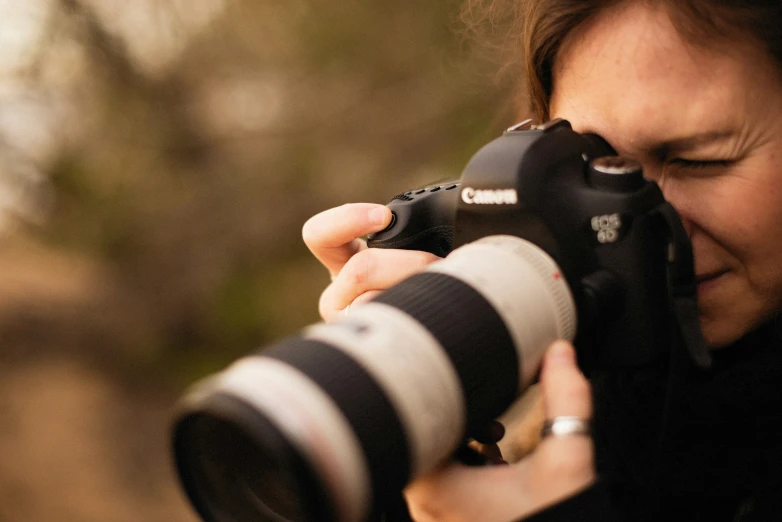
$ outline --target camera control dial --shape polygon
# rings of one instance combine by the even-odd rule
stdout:
[[[641,165],[637,161],[619,156],[604,156],[595,159],[590,162],[588,169],[588,181],[593,188],[610,191],[623,192],[633,192],[643,187],[644,183]]]

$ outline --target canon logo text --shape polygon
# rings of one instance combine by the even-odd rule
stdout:
[[[462,200],[468,204],[497,205],[516,204],[518,201],[518,195],[516,189],[501,189],[479,190],[469,187],[462,189],[461,196]]]

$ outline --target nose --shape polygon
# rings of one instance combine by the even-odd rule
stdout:
[[[666,175],[663,165],[643,165],[645,179],[655,182],[661,190],[666,201],[672,205],[677,212],[687,233],[688,237],[692,237],[694,223],[691,217],[691,201],[685,194],[680,185],[675,180]]]

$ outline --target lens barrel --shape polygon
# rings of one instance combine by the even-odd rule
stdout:
[[[387,290],[370,303],[352,308],[350,314],[333,323],[313,325],[301,334],[239,361],[219,374],[199,384],[186,396],[174,430],[174,450],[180,477],[193,504],[205,520],[223,522],[269,520],[360,522],[382,509],[411,479],[434,468],[452,454],[471,430],[500,415],[534,379],[545,348],[556,338],[572,339],[575,332],[575,304],[556,262],[532,243],[510,236],[492,236],[458,248],[445,260]]]

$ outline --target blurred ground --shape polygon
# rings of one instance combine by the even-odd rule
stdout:
[[[503,103],[507,87],[493,81],[489,66],[457,35],[459,2],[272,0],[31,0],[26,2],[0,1],[0,449],[0,522],[194,521],[175,481],[168,452],[168,430],[173,405],[185,386],[243,354],[316,320],[317,299],[327,277],[302,246],[299,230],[306,218],[323,209],[349,201],[387,201],[394,194],[439,178],[456,177],[471,154],[514,119]]]
[[[84,522],[99,521],[179,521],[194,520],[178,491],[167,451],[166,427],[170,421],[174,390],[154,380],[118,378],[116,365],[102,363],[112,355],[103,353],[112,334],[110,322],[100,316],[111,298],[111,279],[92,262],[72,255],[57,255],[24,239],[8,238],[0,252],[0,310],[3,350],[0,354],[0,464],[0,520],[5,522],[40,521]],[[94,323],[81,335],[70,325],[83,320]]]
[[[68,360],[54,359],[33,363],[4,366],[0,378],[0,416],[0,443],[4,450],[0,462],[0,490],[4,493],[0,509],[0,519],[6,521],[60,521],[64,522],[133,521],[177,521],[196,520],[185,505],[170,468],[163,428],[170,420],[170,403],[166,397],[139,390],[121,389],[105,375]]]

